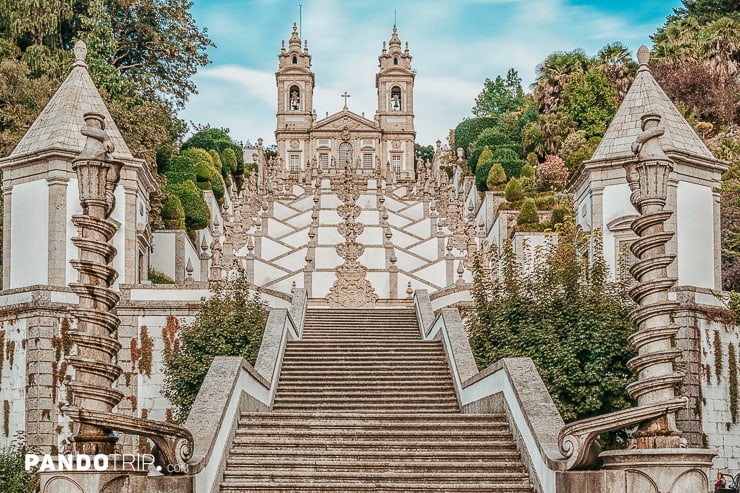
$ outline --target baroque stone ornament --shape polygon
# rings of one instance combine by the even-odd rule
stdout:
[[[70,385],[73,401],[62,409],[74,422],[72,445],[75,452],[89,455],[113,453],[117,438],[113,432],[118,431],[147,437],[155,443],[154,455],[159,465],[182,464],[191,458],[193,440],[190,432],[180,426],[116,414],[111,411],[122,398],[122,393],[111,387],[123,370],[114,362],[121,345],[114,336],[120,322],[113,311],[120,298],[111,288],[117,277],[117,272],[110,266],[117,253],[111,242],[120,224],[110,217],[115,205],[113,195],[120,178],[122,163],[109,158],[115,149],[105,132],[105,120],[102,114],[87,112],[84,116],[85,125],[80,132],[87,137],[84,148],[71,165],[77,176],[82,214],[74,215],[72,221],[80,234],[71,240],[79,250],[79,258],[71,262],[79,274],[79,282],[70,284],[70,288],[79,298],[79,304],[70,311],[77,320],[77,330],[70,334],[77,351],[67,359],[76,372]]]
[[[373,306],[379,299],[372,285],[366,278],[367,269],[357,260],[364,253],[364,247],[355,240],[363,231],[365,226],[355,221],[361,211],[356,202],[360,195],[360,190],[355,170],[350,160],[341,181],[336,180],[337,194],[343,204],[337,208],[338,214],[343,218],[344,222],[338,226],[338,230],[346,241],[336,246],[337,254],[345,261],[336,270],[336,280],[326,298],[330,306],[353,307],[362,307]]]
[[[674,234],[664,230],[664,223],[672,216],[672,211],[666,209],[668,177],[673,168],[672,161],[664,152],[658,139],[665,133],[659,126],[661,118],[658,114],[646,114],[641,117],[642,134],[638,135],[631,148],[637,159],[625,166],[628,183],[632,191],[631,200],[641,215],[632,222],[632,229],[640,237],[631,246],[632,253],[640,260],[629,269],[638,283],[629,293],[638,306],[629,315],[637,330],[627,340],[639,354],[627,364],[637,376],[637,381],[627,387],[628,394],[637,401],[637,407],[572,423],[562,428],[559,438],[560,451],[567,458],[570,470],[592,467],[599,452],[594,440],[602,433],[635,425],[639,425],[628,445],[634,449],[668,449],[681,447],[680,433],[675,422],[675,412],[686,405],[687,399],[675,396],[675,386],[682,381],[682,375],[674,371],[674,362],[680,355],[680,351],[672,344],[678,328],[672,321],[672,314],[678,302],[668,300],[668,292],[676,280],[667,276],[667,267],[673,262],[675,255],[666,253],[666,244]]]

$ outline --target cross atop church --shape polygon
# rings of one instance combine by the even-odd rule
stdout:
[[[344,98],[344,108],[342,108],[346,110],[348,109],[347,102],[347,98],[351,97],[350,94],[346,93],[348,92],[346,91],[343,93],[345,94],[339,95]]]

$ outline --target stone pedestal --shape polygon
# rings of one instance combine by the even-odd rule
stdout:
[[[561,472],[557,473],[557,491],[573,493],[706,493],[710,491],[710,471],[715,453],[706,449],[686,448],[684,449],[628,449],[602,452],[599,456],[603,461],[602,469],[598,471],[583,471]]]
[[[174,476],[147,476],[147,471],[134,471],[129,470],[104,472],[84,471],[49,472],[40,474],[40,493],[191,493],[193,489],[193,477],[188,475]]]

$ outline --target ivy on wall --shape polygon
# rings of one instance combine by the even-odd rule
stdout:
[[[3,432],[5,437],[9,437],[9,423],[10,407],[10,403],[8,400],[4,400],[3,405]]]
[[[714,337],[713,344],[714,348],[715,364],[715,373],[717,380],[718,385],[721,381],[721,378],[723,365],[722,350],[722,343],[719,331],[714,331]]]
[[[737,360],[735,347],[732,343],[728,343],[728,361],[730,396],[730,410],[732,423],[736,423],[738,415],[738,373]]]
[[[4,363],[4,346],[5,332],[4,330],[0,330],[0,381],[2,378],[2,374]]]
[[[141,346],[139,350],[139,372],[144,375],[151,377],[152,364],[153,358],[153,349],[154,345],[153,340],[148,334],[148,330],[146,326],[141,326],[140,335]]]

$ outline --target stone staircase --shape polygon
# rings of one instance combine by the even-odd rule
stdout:
[[[243,413],[231,449],[221,488],[221,492],[533,492],[504,415],[466,415],[460,411],[441,341],[422,341],[414,311],[410,309],[335,310],[331,309],[311,309],[307,312],[303,338],[287,344],[272,413]]]

